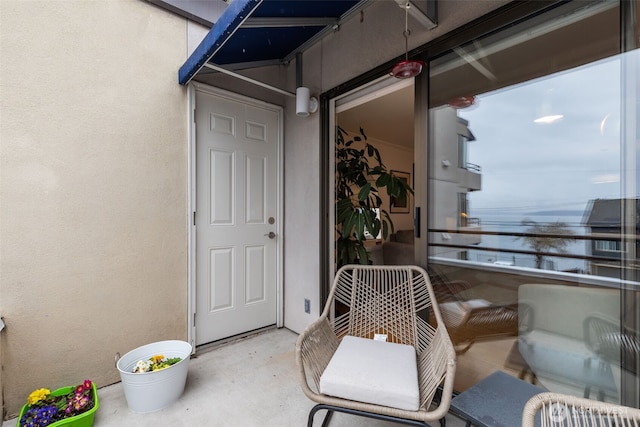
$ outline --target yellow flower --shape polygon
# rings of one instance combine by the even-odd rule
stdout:
[[[153,362],[154,363],[160,363],[164,359],[164,355],[155,355],[151,358]]]
[[[165,369],[169,367],[170,366],[164,363],[160,363],[162,364],[153,365],[152,367],[152,371],[157,371]]]
[[[34,390],[28,397],[27,401],[29,405],[32,405],[44,399],[50,394],[50,390],[48,389],[43,388],[35,390]]]

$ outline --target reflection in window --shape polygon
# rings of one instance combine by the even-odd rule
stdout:
[[[460,192],[462,193],[458,193],[458,213],[459,211],[458,220],[458,227],[467,227],[469,218],[467,204],[467,193]]]
[[[466,337],[459,347],[459,372],[456,388],[462,390],[499,368],[548,390],[637,405],[640,340],[638,312],[640,293],[637,277],[640,194],[628,192],[636,187],[637,167],[628,160],[637,158],[636,141],[628,141],[628,135],[640,135],[637,112],[629,116],[628,106],[637,105],[638,73],[629,73],[628,60],[640,56],[638,51],[621,54],[619,2],[567,2],[531,19],[456,48],[431,63],[429,105],[429,264],[445,277],[443,288],[455,290],[455,299],[441,302],[443,317],[455,333],[453,338]],[[474,137],[465,141],[457,128],[462,122]],[[469,320],[482,317],[482,324]]]
[[[575,258],[546,255],[542,268],[583,273],[590,272],[590,262],[584,258],[591,253],[585,240],[572,238],[586,235],[590,230],[582,220],[589,217],[593,201],[600,199],[615,200],[620,198],[620,66],[616,57],[477,96],[477,108],[459,111],[472,127],[477,141],[469,147],[469,157],[482,166],[482,190],[470,193],[471,216],[478,217],[483,230],[506,234],[483,240],[469,256],[479,262],[500,258],[502,252],[510,250],[535,251],[536,246],[529,245],[518,234],[544,229],[554,231],[553,224],[563,224],[554,229],[561,234],[546,238],[546,244],[540,246],[549,254],[558,253],[573,254]],[[514,253],[511,257],[517,266],[536,267],[536,254]],[[500,250],[483,250],[487,247]]]
[[[621,245],[619,241],[612,241],[596,240],[595,243],[595,249],[599,251],[616,252],[621,252]]]

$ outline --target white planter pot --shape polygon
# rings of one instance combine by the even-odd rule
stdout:
[[[192,346],[187,342],[176,340],[170,340],[152,343],[142,346],[130,351],[116,361],[116,366],[120,374],[127,403],[130,410],[139,413],[148,413],[158,411],[174,403],[183,393],[187,377],[190,357]],[[167,358],[181,357],[181,361],[167,368],[157,371],[142,373],[132,373],[133,369],[139,360],[149,360],[152,356],[162,354]]]

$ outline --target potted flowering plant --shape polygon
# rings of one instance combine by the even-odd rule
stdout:
[[[116,367],[119,371],[125,396],[129,409],[138,413],[146,413],[158,411],[172,404],[179,399],[184,390],[188,373],[188,368],[192,346],[188,342],[177,340],[167,340],[147,344],[132,350],[121,357],[118,352],[116,356]]]
[[[22,408],[18,418],[18,427],[58,427],[62,426],[69,427],[89,427],[93,425],[94,414],[99,406],[97,391],[94,383],[86,379],[82,384],[72,387],[66,387],[58,389],[52,392],[48,389],[43,388],[35,390],[28,396],[27,403]]]

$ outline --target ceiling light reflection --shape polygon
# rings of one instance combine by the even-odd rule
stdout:
[[[548,115],[535,119],[534,122],[540,124],[551,124],[563,119],[564,115]]]
[[[603,174],[605,175],[600,175],[592,177],[592,183],[595,184],[600,184],[615,183],[620,182],[620,176],[617,174]]]

